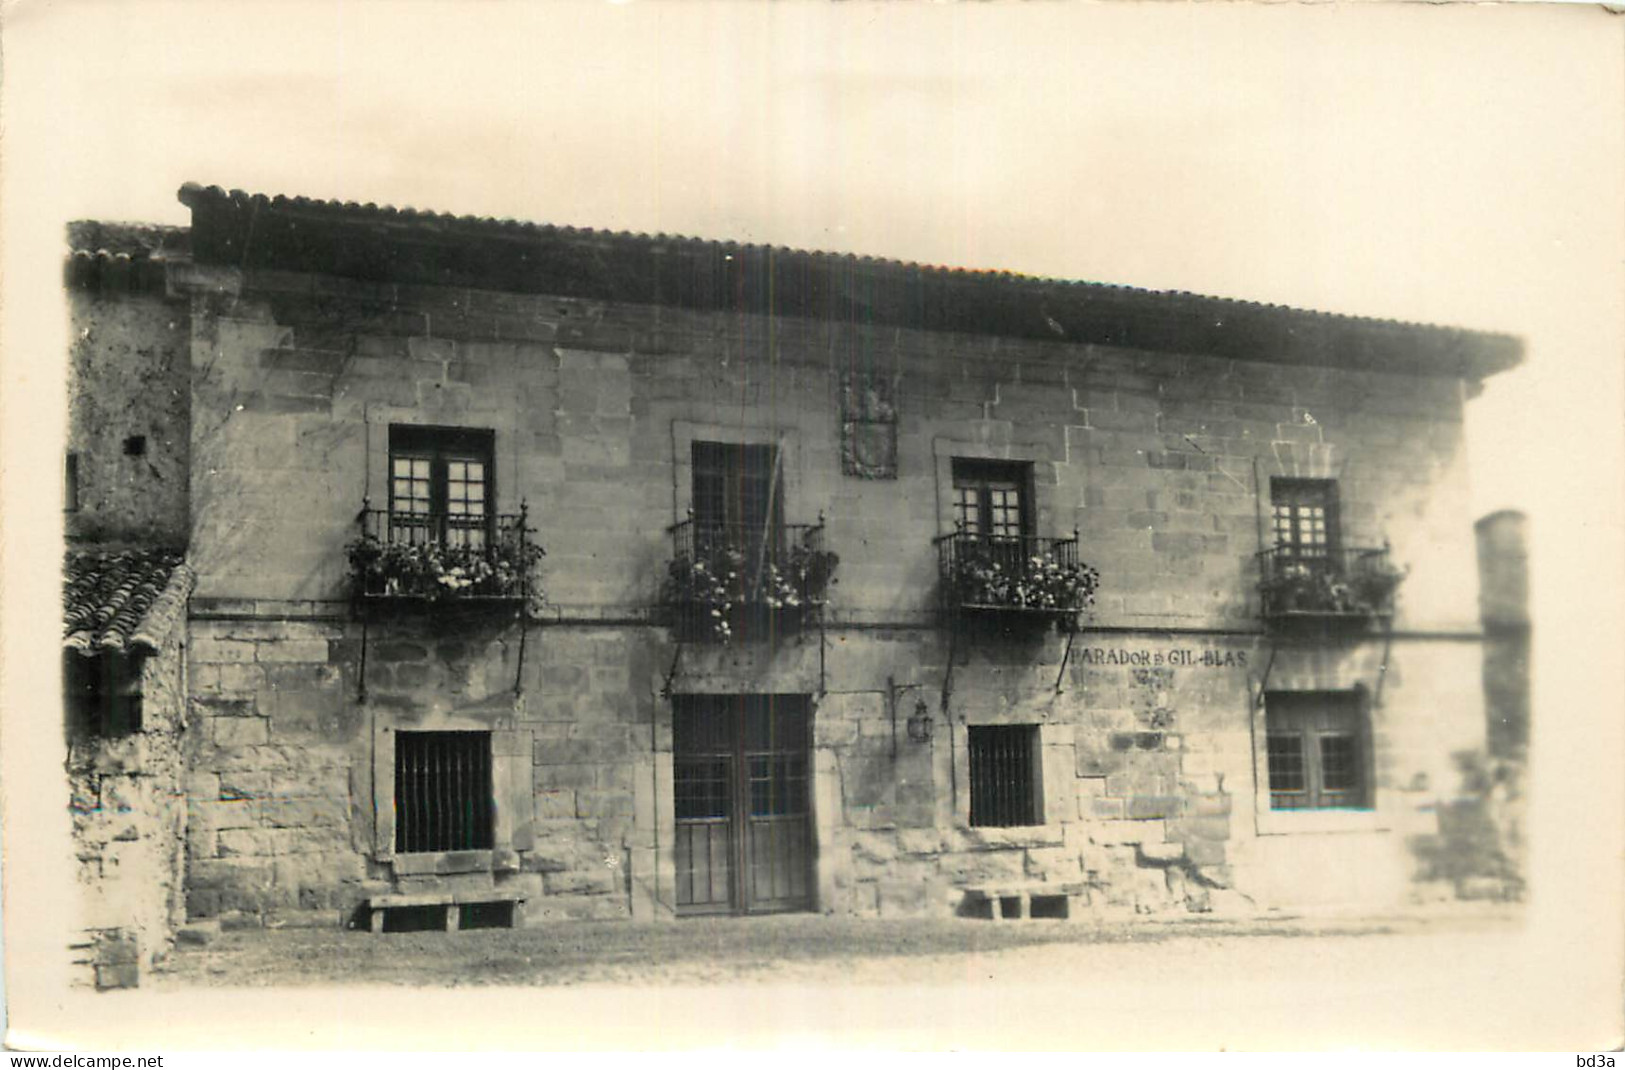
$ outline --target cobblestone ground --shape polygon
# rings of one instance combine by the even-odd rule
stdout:
[[[1405,1048],[1514,1049],[1532,1046],[1585,1048],[1587,1041],[1542,1009],[1529,970],[1534,947],[1517,912],[1499,910],[1362,921],[1295,918],[1110,922],[862,921],[811,916],[689,921],[666,925],[560,924],[515,931],[379,934],[330,930],[239,931],[221,934],[206,946],[181,947],[149,987],[207,997],[223,986],[296,986],[277,995],[288,1014],[298,1006],[366,1005],[345,995],[346,986],[395,986],[381,1001],[400,1008],[457,996],[445,989],[472,987],[486,1009],[521,998],[532,1027],[546,1030],[547,1045],[620,1046],[771,1043],[783,1035],[870,1037],[885,1045],[945,1046]]]

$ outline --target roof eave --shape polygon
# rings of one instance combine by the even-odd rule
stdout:
[[[272,197],[187,183],[177,195],[193,212],[193,253],[200,263],[263,267],[391,282],[453,286],[733,312],[747,312],[1080,344],[1100,344],[1273,362],[1358,367],[1408,374],[1483,379],[1520,362],[1523,343],[1510,335],[1310,311],[1216,297],[932,266],[896,261],[672,236],[617,233],[302,198]]]

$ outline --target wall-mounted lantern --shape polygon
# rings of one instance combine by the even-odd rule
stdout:
[[[897,756],[897,741],[898,699],[903,692],[912,691],[919,692],[923,685],[916,683],[898,684],[893,677],[888,677],[886,694],[891,728],[891,757],[895,760]],[[930,742],[932,730],[928,707],[923,697],[917,697],[914,713],[906,719],[906,735],[911,742],[918,743]]]

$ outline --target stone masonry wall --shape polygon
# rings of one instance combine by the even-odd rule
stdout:
[[[76,950],[75,964],[86,967],[80,979],[101,989],[138,986],[141,974],[169,950],[176,926],[185,920],[182,855],[187,836],[187,810],[183,799],[185,712],[183,656],[178,628],[159,651],[147,658],[142,669],[143,726],[140,732],[114,739],[88,738],[76,732],[70,738],[69,758],[70,802],[86,939]]]
[[[191,916],[236,924],[289,923],[307,911],[312,924],[330,924],[335,911],[348,918],[361,899],[387,892],[498,889],[527,896],[526,917],[615,917],[629,914],[627,856],[632,840],[634,772],[651,761],[651,704],[631,702],[626,681],[634,659],[624,629],[604,628],[573,634],[532,629],[521,674],[516,624],[464,619],[451,628],[423,619],[368,625],[365,702],[360,698],[361,627],[353,621],[224,616],[227,604],[203,602],[202,612],[217,615],[194,620],[194,748],[190,756],[188,908]],[[497,859],[479,868],[419,872],[402,869],[377,810],[392,798],[379,782],[389,763],[377,758],[394,730],[474,728],[493,732],[498,780]]]
[[[787,521],[810,522],[823,512],[844,563],[835,619],[879,623],[923,621],[935,605],[931,543],[945,513],[935,460],[965,444],[1036,461],[1041,530],[1061,536],[1077,529],[1108,577],[1096,619],[1120,627],[1250,626],[1261,516],[1272,474],[1337,477],[1347,545],[1393,543],[1395,560],[1414,566],[1400,606],[1400,629],[1472,629],[1476,616],[1460,427],[1460,383],[1447,380],[1125,351],[729,317],[465,291],[365,285],[303,276],[199,272],[193,363],[196,398],[194,520],[203,596],[311,600],[342,597],[345,545],[363,494],[383,503],[381,450],[390,421],[494,427],[500,509],[510,511],[526,498],[549,546],[552,600],[560,617],[646,616],[670,548],[665,532],[688,493],[674,482],[674,426],[770,430],[786,449]],[[838,377],[854,368],[894,379],[899,407],[899,481],[865,481],[842,475],[839,458]]]
[[[167,300],[160,294],[69,291],[72,338],[70,352],[68,450],[77,455],[78,509],[64,514],[69,539],[141,541],[164,546],[183,546],[188,528],[190,361],[189,309],[186,302]],[[133,436],[145,437],[145,450],[139,457],[126,452],[125,441]]]
[[[740,317],[466,291],[368,285],[311,276],[193,269],[193,421],[194,711],[207,726],[192,760],[191,910],[258,918],[302,908],[344,910],[368,893],[420,883],[525,888],[534,916],[656,916],[670,907],[670,705],[662,695],[676,652],[655,611],[674,524],[688,508],[687,443],[712,438],[779,445],[786,522],[826,521],[826,545],[841,556],[820,673],[815,640],[771,650],[685,648],[669,687],[682,692],[798,692],[817,696],[814,763],[819,908],[863,913],[932,912],[957,904],[960,887],[999,875],[1083,881],[1106,907],[1202,906],[1213,893],[1336,899],[1340,890],[1294,887],[1278,862],[1303,835],[1324,851],[1402,871],[1408,863],[1399,827],[1451,786],[1437,737],[1483,734],[1477,690],[1458,689],[1475,613],[1460,426],[1461,384],[1448,380]],[[472,426],[494,430],[497,511],[528,503],[546,557],[547,619],[528,633],[521,675],[516,625],[433,626],[396,618],[368,626],[366,702],[360,701],[361,626],[348,618],[345,554],[363,498],[383,505],[390,424]],[[1102,571],[1102,594],[1062,673],[1062,637],[959,647],[944,718],[949,639],[937,616],[935,535],[949,529],[952,456],[1008,457],[1033,463],[1038,534],[1081,534],[1084,558]],[[1391,545],[1409,567],[1385,668],[1378,639],[1273,654],[1257,625],[1256,560],[1272,475],[1337,478],[1346,546]],[[1376,812],[1355,829],[1294,833],[1258,810],[1264,673],[1273,687],[1380,689]],[[379,786],[391,731],[437,725],[491,730],[500,778],[498,848],[480,872],[407,873],[381,837],[390,807]],[[993,722],[1041,726],[1045,824],[1031,831],[966,828],[965,728]],[[891,383],[898,405],[898,480],[859,480],[841,473],[838,396],[842,377],[855,370]],[[939,723],[932,743],[891,742],[886,677],[913,683]],[[1149,651],[1145,664],[1112,660],[1123,651]]]

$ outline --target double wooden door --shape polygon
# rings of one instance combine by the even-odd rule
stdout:
[[[681,913],[760,913],[805,910],[811,908],[811,839],[809,793],[810,705],[805,695],[690,695],[674,697],[673,728],[677,905]]]

